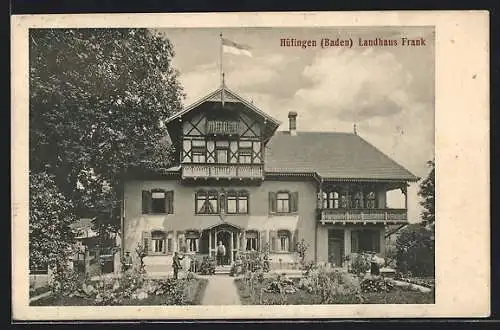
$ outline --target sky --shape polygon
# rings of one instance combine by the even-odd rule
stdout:
[[[426,163],[434,158],[434,77],[435,73],[434,32],[433,27],[328,27],[324,28],[238,28],[206,29],[192,28],[159,30],[172,42],[175,53],[173,64],[180,74],[179,78],[186,94],[184,104],[188,105],[220,87],[220,33],[227,39],[249,47],[253,57],[223,53],[222,61],[226,85],[242,97],[254,103],[258,108],[282,122],[279,130],[286,130],[288,126],[288,111],[297,111],[297,131],[325,131],[352,132],[355,123],[358,134],[414,174],[423,178],[427,177],[429,170]],[[359,47],[359,38],[364,40],[377,38],[398,40],[398,47]],[[409,219],[417,219],[421,210],[418,204],[417,187],[414,183],[409,189]],[[297,40],[315,40],[318,47],[282,47],[279,41],[283,38],[293,38]],[[331,47],[323,48],[319,46],[322,38],[337,39],[352,39],[353,47]],[[409,39],[423,37],[426,45],[413,47],[401,46],[403,36]],[[389,204],[394,199],[389,195]]]

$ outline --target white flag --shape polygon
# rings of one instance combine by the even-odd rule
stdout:
[[[222,43],[223,51],[237,55],[244,55],[252,57],[252,53],[250,52],[251,48],[248,46],[240,44],[238,44],[230,40],[222,38]]]

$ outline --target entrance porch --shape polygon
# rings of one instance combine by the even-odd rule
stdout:
[[[217,258],[218,245],[224,246],[225,254],[221,259],[222,266],[229,266],[233,264],[236,259],[237,254],[242,248],[241,243],[242,245],[241,239],[244,233],[244,229],[228,223],[224,223],[203,230],[201,236],[200,247],[198,253],[201,255],[206,255]]]

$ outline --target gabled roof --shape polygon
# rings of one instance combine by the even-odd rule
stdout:
[[[299,132],[293,136],[286,132],[276,132],[270,141],[266,149],[265,160],[265,173],[271,172],[290,173],[316,173],[324,179],[397,180],[417,181],[419,178],[414,175],[358,135],[350,133],[326,132]]]
[[[167,119],[166,123],[172,122],[174,120],[180,118],[191,111],[195,109],[200,105],[205,102],[220,102],[222,98],[222,93],[224,93],[224,102],[240,103],[244,105],[274,125],[278,126],[282,123],[274,118],[270,116],[256,107],[251,103],[241,97],[224,85],[223,84],[220,88],[202,98],[188,106],[183,110],[179,112]]]

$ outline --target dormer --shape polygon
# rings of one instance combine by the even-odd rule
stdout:
[[[181,166],[182,178],[186,180],[197,179],[207,179],[226,180],[239,179],[262,180],[264,175],[264,148],[280,124],[277,120],[269,116],[249,102],[245,100],[224,86],[206,96],[172,117],[165,123],[172,141],[177,151],[178,161]]]

